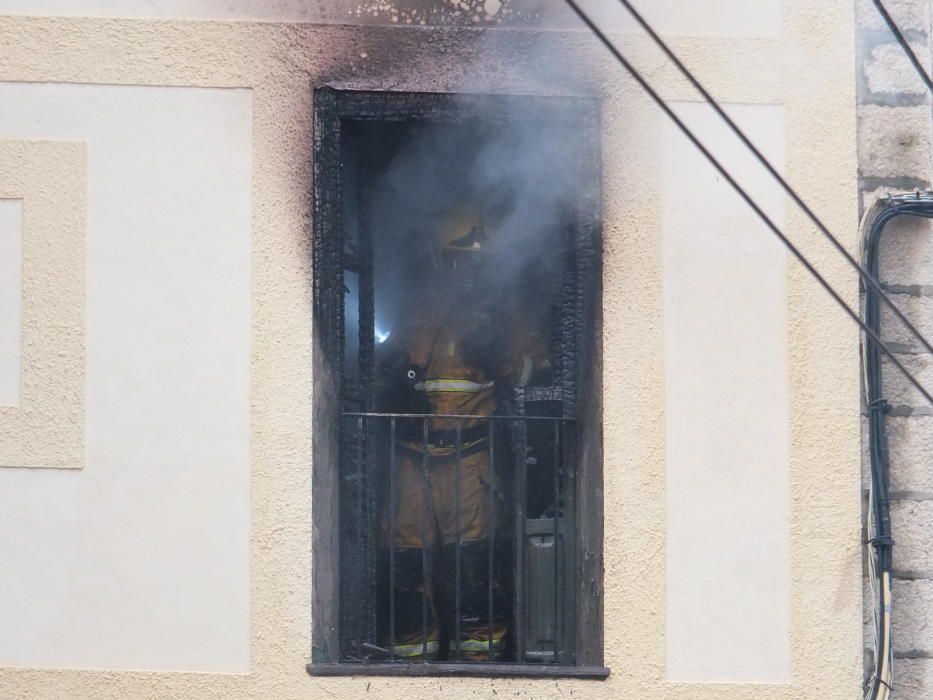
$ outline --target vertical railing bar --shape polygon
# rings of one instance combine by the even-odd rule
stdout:
[[[488,628],[487,642],[488,646],[488,661],[493,662],[494,605],[494,593],[493,589],[494,571],[495,525],[495,461],[494,456],[495,434],[495,421],[489,419],[488,424],[489,478],[490,484],[488,493],[487,516],[487,522],[486,526],[488,543]]]
[[[389,638],[390,662],[395,662],[395,649],[396,645],[395,628],[396,624],[395,593],[395,553],[396,499],[395,493],[396,483],[396,420],[393,416],[390,420],[390,443],[389,498],[388,510],[389,514],[389,533],[388,537],[389,553]]]
[[[554,604],[553,632],[554,636],[553,645],[553,663],[559,663],[559,616],[560,612],[559,601],[560,582],[559,543],[560,501],[560,484],[562,463],[561,454],[561,430],[560,421],[554,421],[554,527],[553,531],[554,545],[553,553],[554,559],[553,576],[554,584],[553,588]]]
[[[514,614],[516,629],[515,633],[517,656],[517,662],[524,663],[525,659],[525,612],[524,608],[525,548],[525,514],[527,501],[526,494],[526,473],[527,463],[526,426],[525,421],[519,420],[514,423],[519,426],[518,447],[516,458],[515,518],[516,541],[515,566],[515,609]]]
[[[366,636],[370,643],[378,642],[377,631],[378,627],[377,594],[377,539],[375,482],[373,475],[375,467],[374,434],[374,421],[368,420],[365,426],[365,483],[366,505],[367,583],[366,588],[369,622]]]
[[[365,586],[364,578],[365,574],[365,543],[363,523],[363,448],[364,416],[359,416],[358,421],[356,476],[357,480],[357,527],[358,549],[357,558],[362,557],[363,561],[360,567],[358,584],[361,594]],[[365,615],[357,616],[356,632],[357,652],[361,660],[363,659],[363,630]]]
[[[577,509],[579,486],[577,474],[578,464],[578,449],[576,423],[562,423],[562,443],[563,477],[567,480],[562,485],[563,515],[561,525],[562,539],[564,552],[562,564],[562,579],[564,588],[562,598],[563,613],[562,620],[564,661],[568,664],[574,664],[579,643],[577,629],[578,592],[580,584],[579,571],[576,565],[578,553],[577,540]]]
[[[429,496],[430,492],[428,470],[428,456],[429,418],[422,419],[423,427],[422,462],[422,506],[421,529],[422,561],[423,592],[422,599],[422,662],[427,663],[427,650],[428,646],[427,633],[428,605],[428,536]]]
[[[365,410],[370,411],[374,409],[375,337],[375,292],[374,265],[369,210],[366,205],[364,188],[358,188],[357,193],[358,233],[358,342],[359,382],[360,397]],[[363,527],[363,581],[362,596],[358,603],[361,621],[361,639],[366,642],[376,642],[377,608],[375,491],[372,476],[374,467],[373,434],[373,421],[367,421],[364,426],[363,437],[364,442],[363,497],[362,523]],[[339,253],[342,258],[342,247]]]
[[[461,657],[461,572],[461,549],[462,545],[461,504],[462,454],[462,419],[456,419],[456,442],[455,507],[456,529],[455,578],[455,633],[456,655],[457,662]]]

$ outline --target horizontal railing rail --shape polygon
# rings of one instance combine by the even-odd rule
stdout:
[[[487,415],[465,414],[439,414],[405,413],[369,412],[343,412],[343,417],[382,418],[397,418],[430,420],[441,419],[456,419],[476,421],[492,420],[499,421],[516,421],[520,422],[531,421],[543,421],[576,422],[576,417],[550,416],[505,415],[497,414]]]

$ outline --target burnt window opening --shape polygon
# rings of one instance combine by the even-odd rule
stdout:
[[[599,323],[599,181],[597,105],[580,99],[321,91],[315,91],[314,289],[315,293],[314,579],[312,672],[463,672],[602,676],[602,539]]]

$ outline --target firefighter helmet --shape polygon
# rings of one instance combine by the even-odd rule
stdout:
[[[436,255],[435,259],[438,267],[453,269],[476,265],[489,251],[491,243],[488,230],[482,215],[471,209],[458,209],[448,214],[438,229],[434,242]]]

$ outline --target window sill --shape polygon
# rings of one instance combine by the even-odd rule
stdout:
[[[330,663],[309,663],[306,668],[309,674],[316,677],[331,676],[457,677],[504,678],[568,678],[598,680],[605,680],[610,672],[609,668],[594,666],[551,665],[492,663]]]

